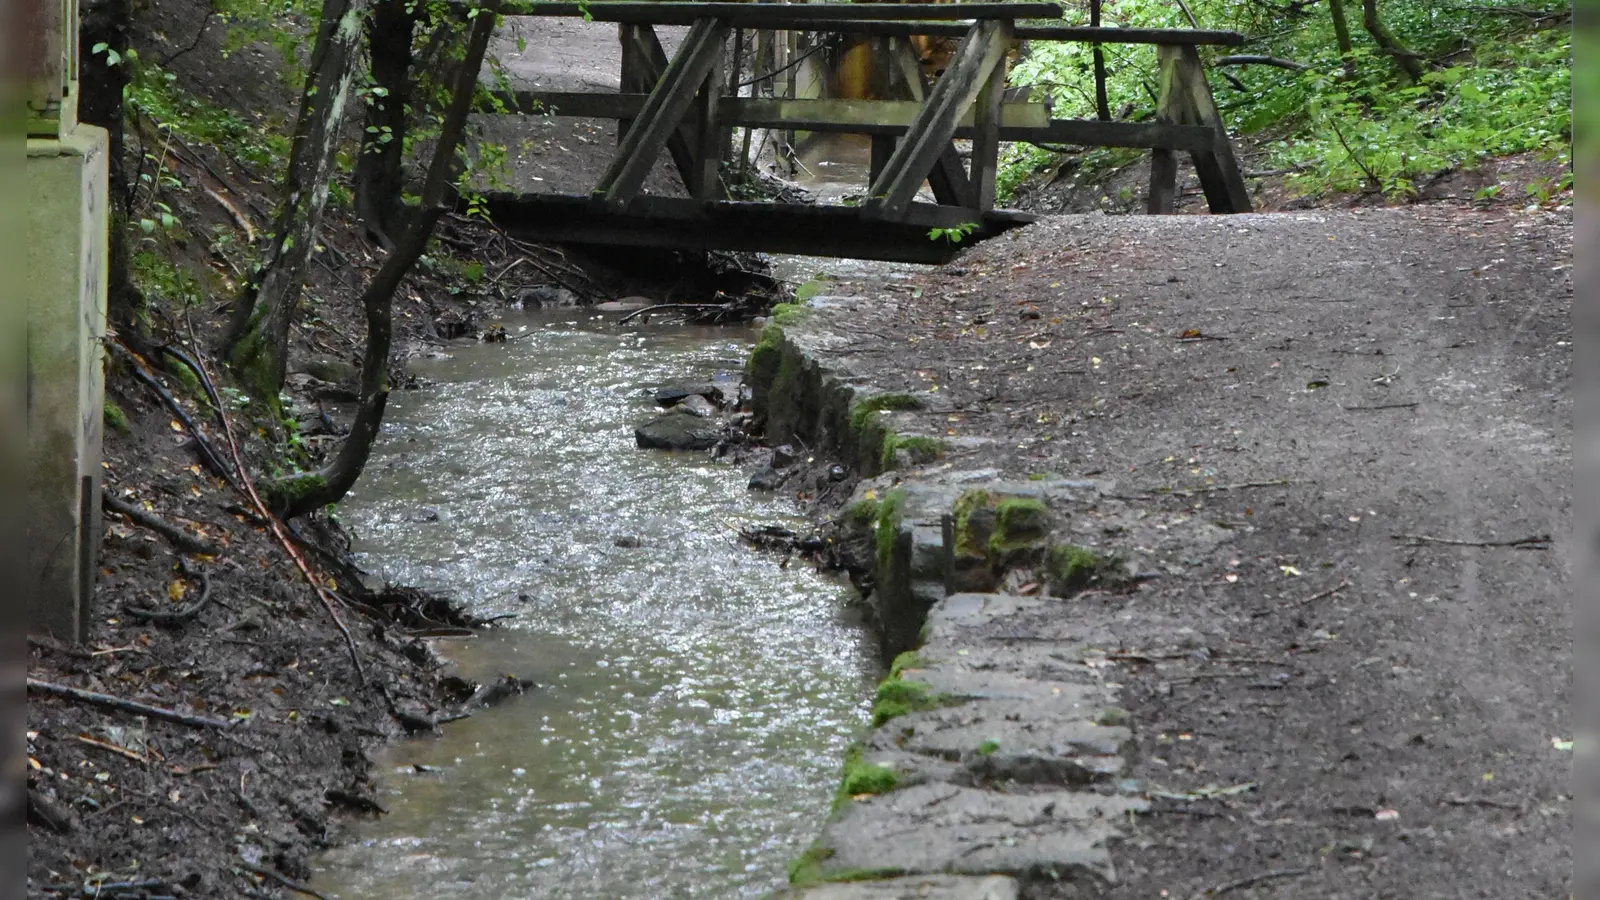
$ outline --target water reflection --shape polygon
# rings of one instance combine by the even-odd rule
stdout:
[[[630,427],[653,407],[645,387],[737,369],[747,350],[743,332],[661,329],[617,334],[580,316],[531,316],[506,323],[517,339],[507,345],[463,348],[416,368],[436,385],[392,397],[385,435],[361,485],[341,514],[356,531],[369,568],[397,581],[453,590],[485,615],[516,613],[503,630],[446,647],[468,678],[515,672],[546,686],[492,712],[446,726],[446,737],[397,745],[381,762],[387,816],[360,828],[357,842],[324,858],[316,886],[340,897],[563,898],[756,897],[782,883],[785,863],[808,844],[825,816],[843,749],[859,730],[875,667],[864,633],[843,613],[847,589],[798,565],[786,570],[738,545],[732,534],[740,525],[794,519],[791,504],[747,493],[741,471],[701,458],[635,451]],[[616,546],[622,536],[637,536],[639,547]]]

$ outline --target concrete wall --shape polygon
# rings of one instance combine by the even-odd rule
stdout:
[[[31,632],[80,641],[86,636],[100,534],[100,487],[103,398],[102,342],[105,336],[108,241],[108,139],[105,130],[80,124],[53,140],[29,140],[26,166],[28,237],[23,291],[28,307],[28,559],[24,589]]]

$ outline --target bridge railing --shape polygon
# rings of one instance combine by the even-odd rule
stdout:
[[[637,193],[662,146],[668,148],[691,195],[707,201],[722,196],[717,171],[733,127],[871,135],[874,143],[868,214],[900,218],[926,179],[940,204],[986,212],[993,208],[998,141],[1151,149],[1152,159],[1149,212],[1171,212],[1175,200],[1177,152],[1191,155],[1212,212],[1249,212],[1251,202],[1205,77],[1197,46],[1242,44],[1244,36],[1229,31],[1071,26],[1039,23],[1063,14],[1054,3],[857,4],[597,1],[588,3],[524,2],[506,4],[506,15],[580,17],[622,25],[622,92],[614,94],[520,91],[500,95],[516,111],[615,119],[623,122],[622,152],[595,191],[604,201],[624,208]],[[1004,48],[1016,40],[1156,45],[1160,86],[1156,122],[1054,119],[1043,103],[999,102],[1004,86]],[[792,97],[742,97],[726,91],[722,44],[735,29],[845,34],[887,39],[902,100],[801,99]],[[964,39],[942,76],[929,86],[907,39],[914,35]],[[690,25],[694,45],[685,42],[682,65],[674,73],[654,29],[655,25]],[[948,142],[953,139],[973,140],[969,172]]]

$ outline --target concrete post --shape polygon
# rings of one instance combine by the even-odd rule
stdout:
[[[103,408],[103,340],[105,336],[108,247],[108,135],[101,127],[68,124],[56,138],[29,139],[26,169],[28,187],[27,260],[23,289],[28,311],[28,435],[29,447],[27,599],[30,631],[69,640],[86,638],[101,530],[99,505]]]

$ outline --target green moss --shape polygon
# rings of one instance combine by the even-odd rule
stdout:
[[[804,319],[812,311],[798,303],[780,303],[773,307],[770,314],[771,322],[779,326],[792,326]]]
[[[977,511],[991,506],[994,502],[994,497],[985,490],[970,490],[963,493],[957,500],[952,509],[955,532],[955,553],[961,556],[982,556],[982,540],[975,540],[972,528],[972,518]]]
[[[1044,539],[1048,531],[1048,508],[1038,500],[1019,498],[1006,498],[995,506],[996,524],[988,542],[989,552],[998,557],[1010,551],[1033,546]]]
[[[164,371],[183,384],[191,394],[198,395],[202,389],[201,385],[196,375],[187,366],[173,358],[167,357],[163,364]]]
[[[770,384],[775,375],[782,357],[783,331],[775,326],[769,326],[763,331],[761,339],[753,349],[746,365],[746,375],[752,385],[764,388]]]
[[[1131,717],[1127,710],[1117,707],[1106,707],[1101,710],[1096,719],[1096,724],[1103,726],[1127,726],[1131,724]]]
[[[996,752],[1000,747],[999,743],[993,740],[985,740],[974,751],[977,756],[989,756]]]
[[[803,364],[799,356],[793,353],[783,353],[780,359],[770,385],[770,394],[775,396],[798,397],[803,371]]]
[[[902,672],[907,669],[917,669],[924,666],[925,662],[917,651],[906,651],[897,655],[891,665],[889,678],[899,678]]]
[[[116,402],[108,398],[103,402],[103,421],[106,426],[120,433],[127,433],[130,429],[126,414]]]
[[[853,526],[860,528],[866,528],[872,526],[878,518],[881,505],[877,499],[867,498],[856,502],[847,507],[843,516],[844,520]]]
[[[281,510],[300,505],[302,500],[307,496],[320,491],[326,487],[325,479],[315,473],[306,472],[275,479],[265,480],[260,483],[264,499],[273,510]]]
[[[912,395],[901,393],[890,393],[864,398],[852,406],[849,421],[851,433],[859,434],[881,411],[921,409],[923,405],[922,401]]]
[[[842,870],[824,873],[821,865],[834,855],[831,849],[814,845],[788,864],[788,874],[791,885],[802,886],[833,882],[850,882],[874,880],[893,877],[903,874],[904,870],[897,868],[869,868]]]
[[[874,726],[880,726],[893,719],[911,713],[935,709],[945,704],[947,698],[934,694],[929,686],[921,682],[907,681],[896,676],[885,679],[878,687],[872,710]]]
[[[882,794],[894,790],[898,783],[898,775],[891,767],[863,762],[858,758],[847,763],[841,783],[841,793],[847,798],[865,794]]]
[[[888,571],[892,558],[901,520],[901,506],[904,500],[904,489],[894,489],[887,493],[879,507],[875,536],[876,554],[879,578],[883,577]]]
[[[905,435],[889,432],[882,438],[880,456],[880,472],[894,468],[896,452],[904,449],[915,464],[921,465],[932,462],[940,456],[944,449],[944,444],[936,438],[918,435]]]
[[[1074,544],[1064,544],[1052,547],[1047,555],[1046,572],[1051,593],[1057,596],[1064,596],[1083,589],[1098,580],[1102,575],[1110,570],[1111,562],[1090,550]]]

